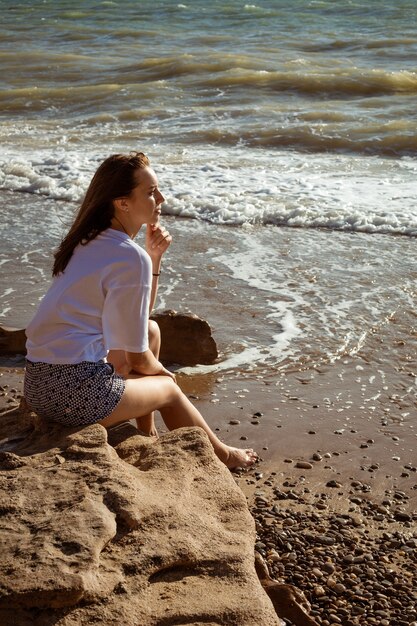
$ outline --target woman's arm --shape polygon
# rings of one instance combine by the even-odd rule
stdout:
[[[149,349],[142,353],[138,353],[126,352],[126,360],[130,370],[138,374],[147,376],[152,375],[163,375],[171,377],[175,382],[175,375],[164,367],[153,354],[151,350]]]
[[[162,257],[172,242],[172,237],[166,229],[159,223],[147,226],[145,246],[152,262],[152,285],[150,301],[150,307],[149,314],[153,310],[156,299],[159,281],[159,276],[161,269],[161,263]]]

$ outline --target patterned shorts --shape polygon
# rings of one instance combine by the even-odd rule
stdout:
[[[24,383],[24,395],[27,402],[32,409],[41,416],[49,420],[68,426],[88,425],[99,421],[110,415],[119,402],[124,392],[125,382],[123,378],[115,373],[112,365],[101,361],[95,363],[86,361],[73,365],[50,364],[39,362],[32,362],[27,359]]]

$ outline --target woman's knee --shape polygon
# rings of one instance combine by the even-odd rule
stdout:
[[[158,357],[161,343],[161,335],[159,325],[153,320],[148,320],[148,332],[149,346],[154,355]]]
[[[166,376],[167,377],[160,377],[164,379],[165,392],[169,399],[171,403],[175,402],[184,396],[183,392],[176,382],[170,377]]]

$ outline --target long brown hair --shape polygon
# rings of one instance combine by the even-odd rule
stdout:
[[[75,249],[78,244],[85,245],[110,226],[114,213],[113,201],[118,198],[128,196],[138,183],[138,179],[135,175],[137,170],[149,166],[149,158],[141,152],[132,152],[127,155],[119,154],[111,155],[100,165],[93,177],[88,188],[84,199],[72,226],[55,253],[52,275],[56,276],[64,271]]]

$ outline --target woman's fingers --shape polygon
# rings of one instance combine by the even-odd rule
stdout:
[[[148,251],[157,248],[165,250],[168,248],[172,241],[172,237],[167,229],[159,224],[149,226],[147,232],[147,237]]]
[[[163,368],[163,372],[162,370],[161,375],[165,375],[170,377],[174,382],[176,382],[176,378],[175,374],[171,372],[165,368]]]

